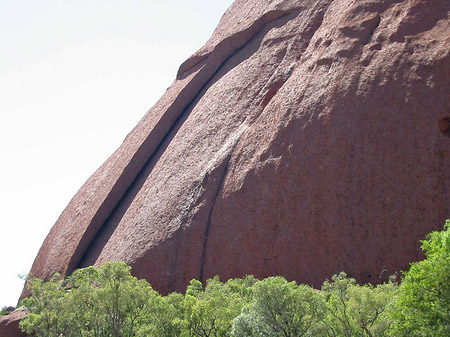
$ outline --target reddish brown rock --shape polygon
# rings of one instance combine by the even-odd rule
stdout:
[[[92,176],[74,197],[51,230],[34,262],[31,274],[48,279],[55,272],[66,274],[79,267],[101,264],[108,260],[122,260],[132,265],[134,274],[147,279],[160,291],[182,290],[191,278],[205,279],[219,273],[224,279],[252,274],[261,277],[277,274],[317,286],[333,274],[343,270],[360,281],[377,282],[421,257],[419,242],[430,230],[439,229],[450,215],[450,142],[448,122],[450,118],[450,2],[446,0],[427,1],[335,0],[273,1],[237,0],[226,13],[209,41],[181,66],[175,82],[162,98],[143,118],[120,147]]]
[[[20,320],[25,316],[25,312],[19,310],[0,317],[0,337],[25,337],[28,335],[20,331],[19,324]]]

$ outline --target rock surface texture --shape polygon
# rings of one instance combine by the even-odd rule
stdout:
[[[446,0],[301,0],[237,0],[224,15],[213,35],[203,48],[182,64],[172,86],[131,132],[117,151],[92,175],[70,202],[45,240],[31,270],[32,275],[46,279],[56,272],[67,274],[81,267],[101,264],[109,260],[122,260],[131,265],[136,276],[146,278],[160,292],[182,291],[192,278],[203,280],[218,274],[224,279],[252,274],[258,277],[277,275],[316,286],[339,271],[345,271],[362,282],[380,282],[396,271],[406,269],[411,261],[421,259],[419,241],[430,231],[442,228],[445,219],[450,217],[450,1]]]
[[[25,313],[22,311],[16,311],[0,317],[0,337],[24,337],[28,335],[20,331],[19,324],[20,320],[24,317]]]

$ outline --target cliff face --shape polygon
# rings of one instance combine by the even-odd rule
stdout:
[[[122,260],[132,265],[135,276],[147,278],[161,292],[181,291],[192,277],[202,280],[220,273],[223,279],[251,274],[261,277],[277,274],[316,286],[341,269],[362,282],[377,282],[420,258],[419,240],[432,230],[439,229],[450,215],[450,2],[446,0],[425,1],[335,0],[237,0],[225,14],[213,35],[206,45],[181,65],[176,81],[130,133],[121,146],[85,183],[66,208],[44,242],[31,270],[34,276],[48,278],[55,272],[66,274],[79,267],[99,265],[108,260]]]

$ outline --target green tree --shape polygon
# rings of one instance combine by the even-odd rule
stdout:
[[[172,293],[166,296],[157,296],[152,299],[150,304],[151,308],[138,331],[137,336],[142,337],[152,336],[155,337],[174,337],[189,336],[188,331],[187,323],[184,319],[185,315],[184,296],[178,293]]]
[[[145,280],[139,280],[131,275],[129,266],[122,262],[108,262],[99,269],[92,267],[78,270],[65,280],[60,280],[58,273],[48,283],[38,279],[33,279],[28,283],[32,294],[30,298],[24,299],[22,303],[30,313],[21,321],[20,326],[27,333],[45,337],[61,336],[126,337],[135,336],[139,328],[147,317],[151,309],[150,303],[158,295]]]
[[[236,337],[242,337],[246,336],[250,337],[257,336],[278,337],[311,336],[315,330],[316,326],[316,314],[322,310],[319,294],[308,286],[304,285],[297,286],[295,282],[288,282],[282,277],[270,277],[256,283],[253,288],[253,300],[241,313],[234,321],[232,335]]]
[[[405,273],[400,288],[399,294],[395,302],[392,316],[394,320],[391,331],[393,336],[448,337],[450,334],[450,220],[447,220],[442,231],[435,231],[429,234],[426,240],[422,241],[422,249],[425,253],[426,257],[423,261],[412,263],[409,271]]]
[[[149,299],[155,297],[156,293],[145,280],[139,280],[130,274],[131,267],[122,262],[117,262],[113,263],[107,263],[99,269],[98,277],[92,286],[97,286],[95,298],[99,306],[106,314],[108,324],[108,328],[112,336],[117,337],[134,336],[137,326],[150,310]]]
[[[66,290],[63,282],[60,278],[60,274],[55,274],[48,283],[36,278],[28,281],[28,288],[32,295],[24,300],[20,303],[30,312],[20,323],[22,330],[29,334],[33,334],[39,337],[45,337],[65,335],[68,329],[66,316],[62,314],[67,310],[66,304],[63,300]]]
[[[196,280],[192,280],[186,291],[185,302],[185,319],[191,336],[206,337],[222,337],[229,336],[232,326],[233,319],[240,314],[242,307],[246,304],[245,297],[248,292],[246,288],[251,287],[251,277],[240,281],[236,280],[230,280],[224,284],[216,277],[208,280],[204,291],[202,290],[201,283]]]
[[[348,276],[343,272],[332,277],[332,281],[325,281],[323,285],[321,294],[324,298],[326,307],[325,315],[321,317],[323,328],[322,335],[336,337],[340,336],[351,337],[355,336],[362,337],[376,337],[386,336],[386,332],[389,326],[389,319],[385,313],[393,296],[396,292],[397,286],[393,279],[389,282],[375,287],[369,284],[360,286],[356,283],[355,279],[347,277]]]
[[[99,270],[93,267],[88,267],[74,272],[72,276],[68,278],[68,282],[71,289],[65,296],[64,300],[71,305],[71,310],[67,312],[61,313],[61,315],[67,315],[69,318],[72,336],[90,336],[99,337],[108,336],[108,328],[107,315],[98,304],[97,288],[97,281],[99,278]]]

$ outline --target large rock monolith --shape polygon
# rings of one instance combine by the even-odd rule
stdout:
[[[339,271],[345,271],[361,282],[379,282],[422,257],[418,242],[430,231],[442,228],[445,219],[450,217],[450,2],[446,0],[360,0],[272,0],[237,0],[224,15],[210,40],[180,67],[176,80],[154,107],[146,114],[117,150],[84,184],[65,209],[43,244],[31,270],[32,275],[48,279],[53,273],[69,274],[77,268],[101,264],[109,260],[122,260],[131,265],[136,276],[146,278],[160,292],[182,291],[192,278],[203,280],[218,274],[224,279],[252,274],[258,277],[278,275],[315,286]]]

